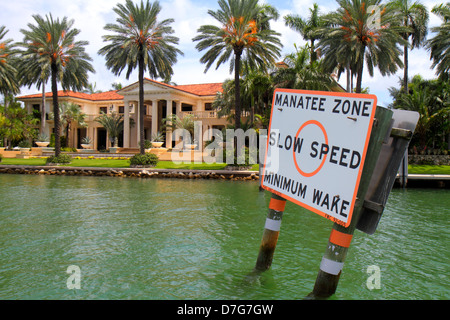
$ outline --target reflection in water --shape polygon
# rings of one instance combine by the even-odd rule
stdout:
[[[287,204],[280,235],[271,269],[261,274],[252,273],[258,252],[270,197],[267,192],[259,192],[257,183],[207,180],[140,179],[130,178],[0,175],[0,299],[302,299],[312,290],[332,224],[327,220],[291,203]],[[447,190],[393,190],[376,234],[371,236],[356,231],[336,294],[332,299],[446,299],[450,298],[448,274],[449,253],[446,248],[449,238],[448,218],[450,203]],[[367,288],[367,267],[377,264],[381,271],[381,289],[372,291]],[[81,290],[67,290],[68,265],[78,265],[81,270]]]

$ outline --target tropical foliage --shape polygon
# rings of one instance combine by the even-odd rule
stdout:
[[[320,37],[319,46],[328,67],[336,67],[340,64],[349,68],[357,76],[356,92],[361,93],[364,66],[366,66],[370,76],[374,75],[374,69],[378,68],[382,75],[394,74],[403,64],[400,58],[401,52],[398,45],[404,45],[406,41],[400,35],[406,29],[400,26],[397,13],[392,6],[382,5],[380,0],[337,0],[340,7],[336,11],[326,15],[326,18],[333,27],[318,28],[317,33]],[[372,11],[368,12],[367,8],[380,8],[380,18],[377,23],[373,23]]]
[[[14,58],[16,51],[13,44],[12,45],[13,39],[3,39],[8,31],[4,26],[0,26],[0,93],[4,95],[15,94],[19,92],[19,86],[16,75],[17,71],[15,65],[16,60]]]
[[[29,140],[35,137],[37,132],[35,128],[38,123],[38,119],[35,118],[24,109],[21,106],[14,98],[11,102],[8,98],[8,107],[1,107],[0,116],[0,138],[6,142],[3,147],[15,147],[21,140]]]
[[[279,18],[279,12],[272,6],[257,0],[218,0],[218,9],[207,11],[218,25],[202,25],[193,39],[199,52],[204,52],[199,61],[205,65],[205,71],[229,63],[230,73],[234,73],[234,79],[223,82],[223,93],[218,93],[212,107],[222,116],[228,116],[235,128],[255,126],[254,119],[267,124],[273,91],[277,88],[288,88],[318,90],[341,90],[335,79],[345,72],[347,76],[347,91],[353,91],[353,80],[356,76],[356,92],[363,92],[363,77],[367,72],[371,77],[377,68],[382,75],[391,75],[404,68],[400,88],[391,89],[394,100],[393,107],[419,111],[422,117],[412,143],[418,148],[443,148],[449,138],[448,130],[449,76],[450,69],[449,42],[450,3],[436,4],[431,11],[442,20],[440,25],[430,29],[432,37],[427,39],[429,18],[428,9],[418,0],[337,0],[337,9],[326,14],[321,13],[316,3],[302,15],[293,12],[283,17],[284,24],[301,35],[306,42],[305,46],[295,46],[294,51],[280,58],[282,46],[279,34],[270,25]],[[75,106],[69,108],[58,102],[58,85],[64,90],[84,91],[88,93],[99,93],[95,83],[88,82],[88,73],[94,71],[85,50],[87,41],[77,41],[80,30],[73,28],[74,21],[67,18],[56,19],[50,14],[43,17],[35,14],[26,29],[22,29],[23,41],[18,44],[7,38],[8,29],[0,25],[0,94],[5,95],[5,104],[0,117],[0,135],[11,145],[34,137],[38,120],[25,117],[26,112],[9,99],[9,95],[18,93],[20,86],[35,86],[45,92],[46,81],[51,80],[55,134],[55,151],[57,156],[61,150],[61,137],[68,136],[75,123],[83,125],[81,109]],[[144,154],[144,75],[147,71],[152,79],[158,78],[167,83],[172,83],[173,66],[182,52],[177,48],[179,40],[172,29],[173,19],[160,20],[161,8],[159,2],[125,0],[112,9],[116,16],[115,23],[106,24],[105,46],[99,50],[112,74],[119,75],[126,69],[127,80],[134,70],[138,71],[139,93],[138,111],[140,152]],[[424,80],[416,77],[408,84],[409,55],[414,53],[413,49],[425,45],[429,51],[432,64],[440,80]],[[117,145],[117,138],[123,128],[123,115],[103,115],[97,119],[107,129],[113,145]],[[185,127],[193,133],[193,116],[181,117],[173,116],[164,120],[165,128]],[[46,113],[41,109],[40,133],[44,133]],[[116,91],[123,87],[120,83],[111,84]],[[241,116],[248,119],[242,123]]]
[[[435,149],[448,150],[448,145],[446,141],[450,132],[450,84],[448,81],[436,80],[425,80],[419,76],[415,76],[409,85],[407,94],[401,90],[391,87],[390,92],[394,99],[392,107],[400,109],[415,111],[419,113],[420,117],[416,128],[415,133],[410,145],[418,152],[426,151],[428,149]]]
[[[436,73],[443,79],[449,80],[450,64],[450,43],[449,39],[450,29],[450,2],[447,2],[445,5],[443,4],[433,7],[432,12],[440,17],[442,21],[441,25],[432,29],[436,34],[433,38],[428,41],[428,47],[431,52],[431,57],[433,60],[432,68],[437,68]]]
[[[319,28],[328,26],[329,24],[326,19],[324,19],[320,12],[319,8],[317,3],[314,3],[312,8],[309,9],[311,15],[305,20],[300,16],[296,14],[289,14],[284,17],[285,24],[302,35],[305,40],[309,41],[310,57],[311,64],[312,63],[317,60],[318,57],[316,52],[315,43],[319,38],[315,31]]]
[[[112,114],[106,114],[104,113],[95,119],[95,121],[101,124],[107,131],[110,140],[113,147],[118,147],[118,137],[123,132],[124,126],[123,115],[115,112],[110,113]]]
[[[158,22],[158,17],[162,8],[157,0],[151,4],[148,0],[144,3],[142,0],[140,5],[135,5],[131,0],[127,0],[125,4],[119,4],[112,10],[117,14],[116,24],[107,24],[104,29],[113,33],[103,37],[104,41],[110,43],[99,50],[99,54],[104,55],[106,59],[106,66],[116,75],[120,75],[125,68],[127,68],[126,77],[128,79],[134,69],[138,68],[139,94],[140,153],[144,155],[145,149],[143,144],[145,139],[144,130],[144,76],[145,70],[149,72],[151,78],[160,78],[165,79],[169,77],[174,73],[172,67],[177,61],[177,55],[183,53],[174,46],[178,44],[179,39],[171,34],[175,33],[171,26],[174,21],[173,19],[166,19]]]
[[[414,48],[418,48],[424,44],[428,30],[427,24],[428,26],[429,17],[427,8],[418,1],[413,3],[409,0],[393,0],[389,3],[394,7],[395,12],[399,15],[402,25],[407,28],[401,35],[407,42],[411,38],[411,43],[405,43],[403,51],[404,61],[404,71],[403,84],[405,91],[408,86],[408,47]]]
[[[285,66],[280,68],[274,73],[274,79],[275,87],[279,87],[297,89],[331,91],[332,88],[336,86],[336,82],[331,77],[329,73],[324,70],[323,60],[311,60],[311,52],[308,48],[308,45],[302,48],[298,48],[295,46],[296,51],[286,56],[283,61]]]

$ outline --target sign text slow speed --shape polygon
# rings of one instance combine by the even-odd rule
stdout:
[[[348,226],[350,223],[369,140],[376,107],[376,97],[372,95],[281,89],[277,89],[274,94],[271,118],[268,134],[267,149],[263,174],[262,187],[344,226]]]

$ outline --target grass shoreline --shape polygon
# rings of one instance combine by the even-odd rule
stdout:
[[[82,168],[84,167],[107,168],[130,168],[130,163],[128,159],[80,159],[74,158],[70,164],[64,164],[65,167],[78,167]],[[175,163],[171,161],[159,161],[157,165],[153,168],[160,169],[206,170],[223,170],[228,165],[224,163],[214,163],[210,164],[206,163]],[[42,166],[46,166],[46,158],[33,158],[27,159],[3,158],[0,165]],[[251,171],[258,171],[260,165],[256,164],[252,166]]]
[[[110,168],[129,168],[130,164],[128,159],[80,159],[74,158],[71,163],[63,166],[70,167],[87,167]],[[176,169],[199,170],[223,170],[226,166],[226,164],[218,163],[206,164],[208,163],[176,163],[169,161],[159,161],[155,168],[160,169]],[[408,173],[412,174],[445,175],[450,175],[450,165],[408,165]],[[46,158],[33,158],[27,159],[3,158],[0,164],[3,165],[15,165],[38,166],[45,166],[46,162]],[[258,171],[260,165],[256,164],[252,166],[252,171]]]

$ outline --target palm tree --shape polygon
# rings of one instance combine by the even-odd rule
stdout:
[[[318,36],[313,32],[320,27],[324,27],[328,25],[327,21],[320,16],[320,11],[317,3],[313,3],[313,8],[310,8],[310,14],[309,19],[305,20],[298,15],[288,15],[284,17],[285,25],[298,32],[302,35],[305,40],[310,41],[310,64],[317,60],[317,54],[315,50],[315,41],[318,40]]]
[[[8,99],[8,95],[13,94],[20,92],[19,85],[17,81],[17,71],[15,65],[17,64],[17,60],[14,58],[16,51],[12,43],[13,39],[3,39],[8,31],[4,26],[0,26],[0,92],[4,97],[4,112],[5,118],[7,115]],[[7,139],[5,136],[4,141],[5,147],[7,143]]]
[[[95,72],[90,62],[92,60],[86,52],[84,48],[89,43],[86,41],[75,41],[75,37],[80,33],[80,30],[73,28],[74,20],[69,20],[65,16],[61,21],[58,17],[55,21],[50,13],[44,18],[39,15],[33,15],[36,25],[29,23],[28,26],[29,30],[20,30],[24,35],[24,40],[20,45],[26,50],[22,52],[22,59],[24,62],[22,72],[38,83],[44,81],[46,72],[50,73],[53,104],[55,139],[55,156],[59,156],[61,151],[60,130],[60,122],[58,96],[58,87],[57,83],[59,82],[64,90],[72,89],[74,91],[82,90],[88,83],[88,72]]]
[[[119,82],[115,82],[111,84],[112,90],[121,90],[123,87],[121,83]]]
[[[240,76],[241,59],[244,53],[250,68],[266,68],[267,65],[274,64],[279,56],[282,45],[279,39],[279,34],[267,27],[267,23],[271,17],[270,15],[261,15],[261,7],[258,3],[258,0],[219,0],[218,2],[220,9],[216,11],[209,10],[208,14],[215,18],[221,25],[220,27],[212,25],[203,25],[198,30],[199,35],[192,39],[200,42],[195,46],[199,51],[208,50],[199,61],[206,64],[205,73],[216,60],[216,69],[223,63],[227,62],[233,54],[234,56],[231,66],[234,66],[235,98],[235,124],[236,128],[240,128],[241,124],[240,117],[241,115]],[[264,28],[260,27],[264,24]]]
[[[321,60],[311,62],[310,51],[307,46],[298,49],[294,44],[296,51],[286,56],[283,61],[285,66],[278,69],[273,75],[275,87],[289,88],[294,89],[300,89],[315,90],[330,91],[334,85],[336,85],[335,81],[330,77],[329,73],[324,72]]]
[[[450,27],[450,2],[433,7],[432,12],[440,17],[443,21],[441,25],[437,27],[430,29],[437,34],[433,38],[429,40],[427,46],[430,51],[431,49],[431,57],[433,60],[432,68],[437,67],[437,74],[444,79],[449,79],[450,65],[450,45],[449,41]]]
[[[250,111],[250,115],[249,119],[253,125],[255,119],[254,117],[257,112],[262,114],[266,111],[268,104],[269,100],[273,94],[274,89],[272,79],[268,73],[263,72],[259,70],[250,70],[245,76],[243,80],[243,85],[244,89],[242,94],[249,102]]]
[[[177,129],[181,129],[185,130],[182,137],[183,139],[183,148],[186,142],[186,141],[194,145],[195,116],[191,114],[186,115],[181,118],[177,115],[173,114],[166,118],[162,119],[163,124],[163,128],[170,128],[173,130]]]
[[[112,147],[118,147],[118,138],[121,132],[123,131],[124,127],[123,115],[119,114],[113,111],[110,115],[103,113],[94,120],[99,123],[107,130]]]
[[[404,71],[403,86],[406,93],[408,89],[408,47],[410,44],[411,49],[418,48],[425,43],[426,36],[428,31],[428,23],[429,17],[427,8],[418,1],[413,3],[409,0],[392,0],[390,5],[393,5],[403,21],[403,25],[409,29],[406,32],[402,33],[403,38],[408,42],[411,37],[411,43],[406,43],[403,50],[404,60]]]
[[[152,79],[158,77],[165,79],[173,74],[172,65],[177,62],[177,54],[184,54],[174,46],[180,42],[178,38],[171,35],[175,32],[170,25],[175,20],[171,19],[166,19],[160,22],[158,20],[158,16],[161,10],[160,3],[156,1],[152,4],[147,0],[145,4],[142,0],[140,5],[134,5],[131,0],[127,0],[125,4],[118,4],[113,10],[119,16],[116,20],[117,24],[108,24],[103,28],[114,33],[112,34],[103,36],[103,40],[110,43],[99,50],[99,54],[105,55],[107,67],[116,75],[120,75],[123,70],[127,67],[126,79],[128,79],[132,71],[137,67],[139,73],[138,77],[139,81],[139,112],[140,134],[140,153],[145,154],[144,142],[145,138],[144,133],[144,72],[148,70]]]
[[[61,126],[61,130],[60,134],[66,137],[67,145],[65,146],[71,146],[71,133],[74,123],[78,124],[81,127],[86,127],[87,125],[85,122],[86,114],[83,113],[80,106],[76,104],[67,102],[63,102],[59,104],[59,121]],[[54,113],[50,113],[48,118],[55,120],[55,116]]]
[[[67,146],[71,146],[72,144],[71,142],[72,134],[71,134],[74,123],[82,127],[86,127],[87,125],[85,122],[86,114],[81,111],[81,107],[78,105],[73,103],[63,102],[60,106],[60,119],[62,128],[65,128],[65,134],[67,142]]]
[[[399,67],[403,67],[403,63],[400,58],[401,52],[398,45],[403,45],[407,42],[399,35],[407,29],[399,25],[398,16],[391,6],[384,6],[380,4],[381,0],[367,0],[363,2],[359,0],[337,0],[340,6],[336,12],[330,13],[326,17],[332,27],[319,28],[317,33],[321,38],[319,46],[323,55],[333,61],[336,67],[339,63],[350,68],[357,74],[356,92],[361,94],[363,72],[365,62],[371,77],[375,68],[376,66],[383,76],[395,73]],[[374,11],[367,13],[367,8],[380,8],[380,19],[379,24],[372,25]]]
[[[85,93],[92,94],[99,93],[103,92],[101,90],[97,90],[96,83],[92,84],[93,83],[89,83],[85,89],[82,91]]]
[[[14,56],[16,52],[12,43],[12,39],[3,39],[8,31],[5,28],[5,26],[0,26],[0,92],[4,95],[15,94],[20,92],[19,86],[16,75],[17,71],[14,65]],[[6,98],[5,100],[5,109],[6,107]]]

